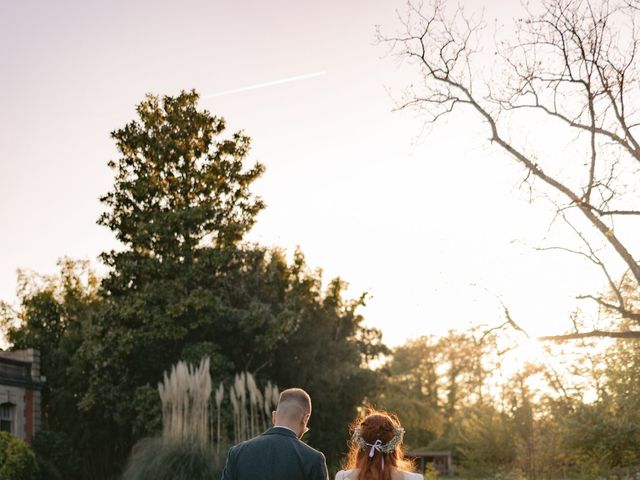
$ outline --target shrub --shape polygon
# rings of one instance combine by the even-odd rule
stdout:
[[[169,440],[158,438],[148,438],[140,441],[133,448],[129,462],[123,475],[123,480],[200,480],[218,478],[220,473],[215,463],[215,454],[212,449],[202,446],[198,442],[182,440]]]
[[[37,467],[35,456],[28,444],[7,432],[0,432],[0,480],[35,480],[36,477]]]
[[[80,470],[80,458],[70,439],[64,432],[41,431],[36,434],[33,442],[32,447],[35,454],[39,472],[38,478],[42,480],[73,480],[79,478]]]
[[[428,463],[425,470],[424,475],[424,480],[437,480],[439,477],[439,473],[438,471],[433,464],[434,463]]]

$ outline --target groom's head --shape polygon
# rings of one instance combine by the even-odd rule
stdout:
[[[280,395],[277,410],[272,414],[272,418],[274,425],[287,427],[291,429],[300,437],[307,431],[307,425],[312,409],[310,396],[303,390],[299,388],[291,388],[283,391]]]

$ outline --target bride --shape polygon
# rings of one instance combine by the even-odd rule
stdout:
[[[423,475],[409,471],[413,470],[411,462],[405,459],[401,447],[404,431],[396,417],[380,411],[373,411],[363,418],[359,418],[354,422],[350,448],[345,469],[339,471],[336,475],[335,480],[423,480]]]

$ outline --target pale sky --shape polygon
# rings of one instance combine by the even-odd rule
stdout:
[[[203,96],[320,72],[325,74],[200,100],[202,106],[227,119],[230,134],[241,128],[254,140],[250,159],[264,163],[268,169],[253,189],[267,202],[249,239],[292,251],[300,245],[311,267],[323,267],[327,279],[337,275],[349,282],[352,296],[368,290],[372,297],[363,312],[369,325],[382,328],[387,344],[396,345],[411,337],[479,323],[501,323],[500,296],[516,319],[534,334],[559,333],[568,327],[575,294],[592,292],[604,283],[591,266],[576,258],[532,250],[541,245],[552,214],[546,202],[529,203],[527,192],[518,188],[523,171],[488,146],[486,129],[463,111],[421,136],[423,120],[416,113],[396,113],[386,88],[399,93],[401,86],[416,80],[415,74],[384,55],[385,48],[374,45],[375,24],[397,29],[396,8],[402,9],[405,1],[333,0],[323,2],[287,1],[52,1],[0,2],[0,89],[4,98],[0,112],[0,298],[14,302],[18,267],[46,274],[56,272],[56,260],[63,256],[91,259],[96,265],[99,252],[118,246],[111,232],[95,223],[103,209],[97,198],[111,188],[113,176],[105,164],[117,154],[108,133],[135,118],[134,106],[148,93],[177,95],[181,89],[196,88]],[[496,0],[486,3],[487,16],[511,14]],[[552,232],[547,243],[566,241],[561,232]]]

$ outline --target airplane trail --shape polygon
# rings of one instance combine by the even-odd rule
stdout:
[[[312,78],[327,74],[323,71],[321,72],[316,72],[272,81],[239,88],[205,95],[200,98],[207,99],[242,92],[267,87]]]

